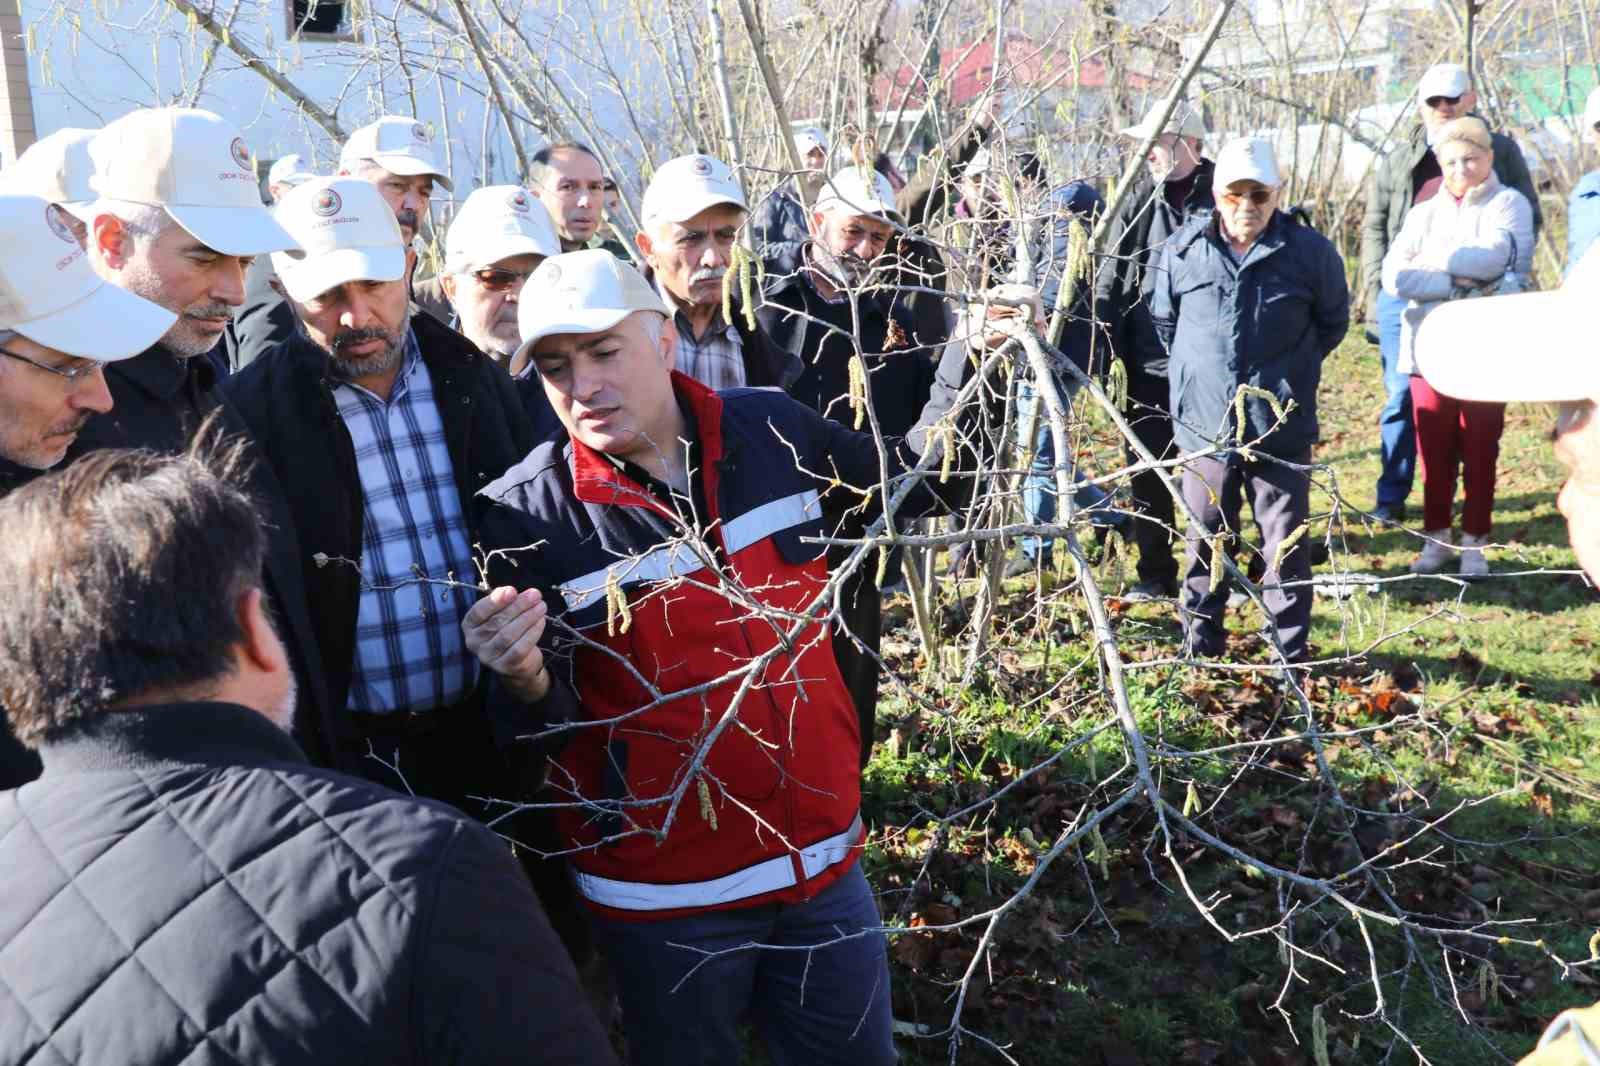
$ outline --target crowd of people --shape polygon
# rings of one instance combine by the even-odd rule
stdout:
[[[1045,565],[1059,507],[1124,530],[1140,554],[1132,599],[1174,601],[1190,654],[1221,657],[1231,582],[1211,573],[1222,552],[1257,552],[1274,645],[1290,664],[1310,658],[1310,478],[1321,367],[1351,321],[1344,265],[1331,242],[1282,208],[1285,178],[1268,140],[1237,137],[1208,155],[1201,110],[1183,102],[1122,132],[1149,149],[1147,173],[1109,223],[1107,252],[1082,280],[1073,249],[1106,208],[1090,182],[1059,183],[979,117],[912,183],[881,158],[834,168],[827,134],[808,128],[793,145],[806,168],[752,209],[738,171],[701,152],[659,162],[644,189],[631,249],[608,202],[619,186],[590,147],[568,141],[540,149],[525,182],[458,192],[424,123],[387,115],[349,135],[332,175],[291,154],[270,167],[264,204],[248,142],[225,119],[201,109],[153,108],[41,140],[0,178],[0,675],[8,747],[0,749],[0,1060],[152,1061],[203,1053],[244,1059],[609,1062],[613,1001],[634,1064],[738,1062],[750,1022],[776,1064],[894,1062],[888,962],[875,897],[861,869],[860,773],[874,741],[885,572],[848,546],[876,523],[964,513],[995,456],[994,407],[1033,411],[1024,566]],[[1486,295],[1523,288],[1540,215],[1516,147],[1475,118],[1464,71],[1439,66],[1422,79],[1419,133],[1382,161],[1370,200],[1363,264],[1390,384],[1378,512],[1401,522],[1413,453],[1422,457],[1426,546],[1417,569],[1485,573],[1496,447],[1506,399],[1568,399],[1561,441],[1576,472],[1561,500],[1577,531],[1600,499],[1593,374],[1505,376],[1483,360],[1451,360],[1506,318]],[[1053,446],[1035,379],[1008,384],[1002,353],[1063,311],[1060,353],[1083,375],[1122,362],[1136,476],[1126,500],[1095,487]],[[417,250],[440,192],[458,199],[433,270]],[[1576,269],[1546,317],[1569,314],[1597,270]],[[1459,546],[1450,537],[1457,466],[1467,494]],[[1247,497],[1263,543],[1248,550],[1238,535]],[[1177,494],[1154,468],[1183,456]],[[1078,484],[1068,505],[1053,490],[1063,467]],[[1060,366],[1050,386],[1070,394],[1079,375]],[[754,284],[729,276],[754,255]]]

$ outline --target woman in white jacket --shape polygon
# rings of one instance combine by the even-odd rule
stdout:
[[[1521,289],[1528,278],[1534,245],[1532,207],[1522,193],[1501,184],[1493,172],[1492,140],[1482,120],[1467,115],[1439,129],[1432,148],[1443,170],[1442,186],[1412,209],[1383,262],[1382,282],[1386,292],[1409,301],[1403,315],[1398,369],[1409,374],[1424,491],[1424,549],[1410,569],[1421,574],[1442,570],[1452,558],[1452,514],[1458,468],[1464,485],[1459,572],[1468,578],[1489,573],[1481,548],[1489,542],[1495,487],[1495,470],[1505,411],[1504,403],[1461,401],[1436,393],[1417,370],[1413,350],[1416,329],[1425,316],[1448,300]]]

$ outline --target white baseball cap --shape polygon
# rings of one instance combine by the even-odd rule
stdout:
[[[1269,187],[1277,187],[1282,181],[1271,142],[1261,137],[1242,137],[1227,142],[1217,153],[1212,187],[1220,191],[1239,181],[1250,180]]]
[[[660,221],[683,222],[712,206],[727,204],[748,210],[743,193],[729,166],[721,160],[702,154],[692,154],[671,159],[657,168],[643,196],[641,207],[641,223],[647,228]]]
[[[522,342],[513,362],[520,362],[539,340],[551,335],[600,332],[611,328],[636,311],[654,311],[666,318],[669,313],[660,296],[638,270],[603,249],[586,249],[549,257],[530,276],[519,299],[518,322]]]
[[[389,115],[354,131],[341,149],[340,169],[352,171],[364,160],[370,159],[389,172],[404,176],[431,175],[445,191],[453,191],[453,183],[436,157],[432,134],[425,124],[411,118]]]
[[[298,153],[290,153],[276,160],[269,169],[267,182],[269,186],[277,184],[296,186],[317,178],[317,174],[307,166],[302,155]]]
[[[136,110],[111,123],[96,134],[88,146],[94,169],[90,184],[99,197],[161,207],[185,230],[221,255],[251,256],[293,247],[294,242],[261,201],[251,151],[237,129],[223,118],[206,110],[173,107]]]
[[[301,249],[273,254],[272,264],[291,299],[302,303],[348,282],[357,280],[396,281],[405,276],[405,248],[395,215],[374,184],[354,177],[323,177],[303,184],[285,193],[274,214],[298,243]]]
[[[87,255],[54,204],[36,195],[0,193],[0,327],[72,356],[106,362],[127,358],[146,350],[164,336],[178,318],[174,313],[100,278],[91,267]]]
[[[1497,296],[1448,302],[1429,313],[1420,324],[1413,345],[1420,372],[1435,391],[1461,399],[1500,402],[1558,402],[1600,398],[1600,364],[1586,338],[1593,334],[1594,309],[1600,302],[1600,254],[1593,248],[1572,268],[1560,290]]]
[[[94,167],[87,148],[97,132],[93,129],[62,128],[38,140],[21,154],[13,165],[0,173],[0,188],[9,193],[36,195],[77,215],[94,203],[96,195],[90,183]]]
[[[886,178],[870,166],[851,165],[840,170],[827,180],[815,203],[815,210],[844,208],[861,215],[875,215],[898,218],[893,189]]]
[[[987,147],[980,147],[962,171],[963,177],[970,179],[976,179],[986,175],[993,165],[993,158]]]
[[[1157,102],[1146,114],[1138,124],[1120,130],[1123,136],[1141,141],[1155,133],[1171,133],[1203,140],[1208,135],[1204,121],[1198,109],[1190,103],[1180,100],[1174,106],[1165,123],[1157,130],[1157,124],[1162,108],[1162,102]]]
[[[795,148],[802,161],[812,151],[819,148],[826,153],[830,147],[826,134],[818,127],[805,127],[795,133],[793,139]]]
[[[1593,129],[1600,124],[1600,86],[1597,86],[1587,97],[1583,115],[1583,125],[1585,129]]]
[[[511,256],[533,254],[547,257],[561,253],[559,240],[549,213],[529,191],[518,185],[498,185],[480,188],[469,195],[455,214],[446,237],[445,272],[456,274],[484,268]]]
[[[1470,90],[1471,85],[1467,70],[1459,64],[1445,63],[1432,66],[1424,73],[1418,83],[1417,98],[1420,103],[1432,97],[1459,97]]]

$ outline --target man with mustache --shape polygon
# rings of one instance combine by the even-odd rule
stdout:
[[[338,176],[353,176],[372,183],[394,210],[408,252],[420,230],[436,187],[453,192],[453,184],[436,154],[432,132],[416,119],[389,114],[354,131],[341,149]],[[237,371],[289,340],[297,332],[296,317],[276,285],[271,262],[263,256],[247,275],[247,297],[227,335],[229,364]],[[414,271],[415,256],[408,258],[407,277]]]
[[[0,291],[7,295],[0,313],[0,497],[8,494],[60,462],[88,420],[111,410],[113,403],[104,374],[105,364],[131,357],[159,339],[175,323],[175,315],[102,280],[94,272],[58,206],[34,195],[0,194]],[[0,790],[16,787],[38,776],[39,760],[19,745],[6,725],[4,709],[0,709]],[[118,330],[101,328],[106,321],[118,322]]]
[[[295,247],[295,242],[260,201],[252,153],[236,128],[214,113],[184,107],[136,110],[103,128],[89,144],[97,202],[86,210],[89,262],[103,278],[167,309],[177,317],[165,334],[139,355],[107,368],[105,378],[115,405],[112,413],[87,423],[69,452],[69,459],[104,448],[143,448],[167,454],[185,451],[202,424],[213,418],[224,433],[243,430],[237,414],[219,394],[216,367],[209,358],[245,293],[244,276],[254,257]],[[263,584],[282,629],[297,676],[301,707],[296,719],[297,740],[315,759],[328,760],[336,746],[305,601],[294,534],[282,492],[268,474],[258,471],[253,486],[271,527]]]
[[[468,500],[529,451],[536,439],[509,376],[469,342],[424,312],[410,313],[405,274],[409,252],[392,204],[372,182],[344,177],[316,179],[287,193],[276,215],[304,252],[274,256],[274,267],[302,327],[294,339],[232,378],[227,387],[258,445],[260,456],[289,494],[318,646],[344,745],[340,767],[391,787],[444,801],[477,818],[487,812],[472,796],[506,797],[515,790],[490,732],[486,709],[497,708],[508,748],[521,733],[517,702],[486,683],[463,644],[460,623],[477,598],[478,562]]]
[[[642,199],[642,229],[635,240],[663,303],[674,311],[673,323],[678,335],[675,369],[713,389],[744,387],[788,387],[799,377],[802,367],[796,355],[776,349],[746,317],[741,288],[735,279],[731,300],[732,322],[723,317],[723,284],[733,258],[733,247],[748,214],[743,195],[728,165],[713,157],[697,154],[675,158],[658,167]]]

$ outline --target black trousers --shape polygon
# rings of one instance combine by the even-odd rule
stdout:
[[[856,710],[860,729],[860,765],[863,769],[869,760],[875,737],[876,710],[879,688],[879,666],[876,656],[880,648],[882,621],[881,593],[875,581],[876,555],[868,559],[848,580],[841,591],[841,617],[831,636],[834,655]],[[856,640],[871,650],[870,655],[862,651]]]
[[[1138,550],[1137,573],[1140,580],[1174,585],[1178,576],[1178,563],[1173,550],[1171,530],[1175,520],[1175,503],[1158,472],[1146,470],[1131,478],[1130,494],[1136,518],[1133,524],[1133,537]],[[1175,454],[1170,409],[1170,389],[1167,377],[1152,375],[1130,367],[1128,373],[1128,393],[1124,416],[1139,439],[1157,460],[1169,459]],[[1129,462],[1137,462],[1139,458],[1130,445],[1125,451]]]

